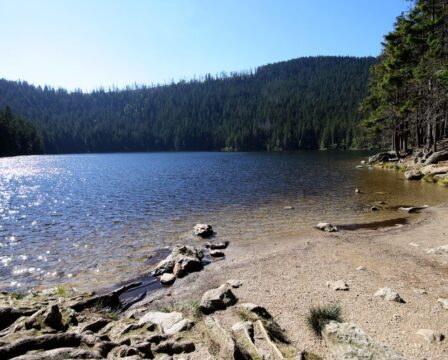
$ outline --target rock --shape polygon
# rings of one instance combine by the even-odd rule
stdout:
[[[253,313],[262,318],[267,319],[272,319],[272,315],[263,307],[256,304],[250,303],[243,303],[238,305],[238,307],[246,310]]]
[[[336,291],[347,291],[349,290],[349,286],[342,280],[337,280],[339,281],[327,281],[326,286],[327,284],[327,287],[331,288]]]
[[[58,331],[65,331],[67,326],[63,323],[62,319],[62,315],[60,312],[58,305],[54,304],[43,314],[43,321],[45,325]]]
[[[424,175],[418,170],[414,169],[412,170],[406,171],[404,175],[407,180],[421,180],[423,177]]]
[[[283,207],[283,210],[292,210],[296,209],[292,206],[287,206]]]
[[[62,347],[64,348],[60,348],[41,352],[19,356],[14,358],[16,360],[51,360],[74,359],[101,359],[102,357],[96,352],[83,349],[67,347]]]
[[[413,289],[414,293],[421,295],[426,295],[427,293],[428,292],[424,289],[415,288]]]
[[[370,209],[371,212],[379,211],[380,209],[376,206],[371,206]]]
[[[448,165],[427,165],[429,166],[425,166],[422,168],[420,170],[423,175],[434,175],[432,176],[438,175],[442,175],[448,173]]]
[[[417,335],[421,336],[423,339],[429,343],[433,343],[443,341],[445,337],[442,333],[433,330],[427,329],[421,329],[417,331]]]
[[[201,250],[196,248],[192,246],[184,245],[176,245],[173,249],[171,254],[165,259],[160,262],[150,273],[154,276],[159,276],[165,273],[173,273],[177,277],[181,277],[191,272],[202,270],[203,266],[202,262],[203,254]]]
[[[448,160],[448,150],[442,150],[444,151],[439,151],[434,153],[426,160],[424,164],[425,166],[439,163],[439,162]]]
[[[154,347],[153,351],[157,353],[163,353],[171,355],[176,354],[184,353],[189,353],[195,351],[195,346],[193,342],[183,341],[185,342],[177,342],[173,340],[167,340],[163,342],[162,342]]]
[[[241,347],[237,346],[234,339],[220,324],[218,320],[211,316],[204,317],[204,323],[207,329],[207,334],[217,346],[216,352],[217,354],[217,359],[248,359],[242,351]]]
[[[110,323],[110,320],[104,319],[105,318],[100,318],[93,321],[92,321],[85,325],[80,327],[80,333],[83,333],[88,331],[92,331],[94,333],[98,332],[100,330]]]
[[[446,298],[438,298],[437,302],[441,304],[443,309],[448,310],[448,299]]]
[[[216,288],[208,291],[204,293],[201,300],[199,305],[199,309],[202,313],[206,314],[210,314],[218,310],[223,310],[229,306],[234,305],[237,301],[237,299],[231,290],[229,284],[224,284]]]
[[[138,323],[140,325],[148,323],[158,324],[163,334],[172,335],[190,329],[194,324],[193,322],[183,317],[182,313],[178,312],[165,313],[163,312],[150,311],[141,318]]]
[[[426,252],[428,254],[434,254],[438,255],[447,254],[448,252],[448,244],[446,245],[444,245],[434,248],[427,249]]]
[[[365,271],[366,269],[366,267],[364,266],[359,266],[355,269],[358,271]]]
[[[378,162],[387,162],[391,160],[392,159],[396,158],[396,154],[393,152],[382,152],[368,158],[368,163],[370,164]]]
[[[4,329],[15,322],[18,319],[23,316],[29,316],[34,314],[37,310],[38,309],[30,309],[16,308],[6,307],[4,308],[0,308],[0,330]]]
[[[211,250],[210,252],[210,256],[215,257],[224,257],[225,255],[226,254],[222,251],[218,250]]]
[[[238,288],[242,286],[243,284],[244,283],[240,280],[233,279],[229,280],[227,282],[225,282],[233,288]]]
[[[424,206],[416,207],[400,207],[399,210],[402,211],[410,213],[414,213],[427,208],[430,207],[427,205],[422,205]]]
[[[361,190],[357,188],[355,189],[355,193],[360,194],[361,192]]]
[[[223,242],[213,243],[209,242],[205,243],[205,247],[212,250],[222,250],[227,248],[229,243],[230,242],[227,241]]]
[[[405,303],[405,302],[396,291],[391,289],[392,288],[380,288],[374,295],[374,296],[379,297],[385,300],[395,302],[401,303]]]
[[[129,346],[125,345],[120,345],[122,346],[115,347],[108,355],[108,359],[116,359],[133,356],[138,355],[140,355],[139,351],[134,347]]]
[[[173,284],[176,278],[173,274],[168,273],[164,273],[160,278],[160,282],[164,285],[169,285]]]
[[[383,359],[392,360],[406,360],[403,356],[397,353],[392,349],[376,341],[355,325],[351,323],[344,323],[330,322],[323,330],[322,334],[328,348],[332,354],[335,360],[358,360],[362,359],[369,360],[379,360]]]
[[[366,165],[366,160],[362,160],[361,162],[360,160],[360,164],[364,165],[365,163]]]
[[[197,224],[194,226],[193,233],[194,235],[199,236],[204,238],[209,237],[214,233],[212,226],[208,224]]]
[[[323,231],[330,232],[336,232],[338,231],[337,227],[329,223],[321,222],[322,223],[318,223],[315,227],[316,228]]]

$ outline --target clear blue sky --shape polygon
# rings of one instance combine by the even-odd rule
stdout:
[[[12,80],[22,79],[34,84],[60,86],[70,89],[80,88],[85,90],[116,85],[162,83],[221,71],[246,70],[265,64],[302,56],[323,55],[353,55],[357,56],[376,55],[380,53],[382,36],[391,29],[396,17],[410,6],[403,0],[0,0],[0,36],[2,49],[0,55],[0,77]]]

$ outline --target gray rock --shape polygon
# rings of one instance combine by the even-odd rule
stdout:
[[[436,152],[431,155],[425,162],[424,164],[425,166],[434,164],[438,163],[442,161],[448,160],[448,150],[444,150],[442,151]]]
[[[238,307],[246,310],[253,313],[262,318],[267,319],[272,319],[272,315],[263,307],[253,303],[243,303],[238,305]]]
[[[418,170],[414,169],[405,172],[404,175],[407,180],[421,180],[423,177],[424,175]]]
[[[155,346],[154,345],[153,351],[157,353],[163,353],[171,355],[176,354],[184,353],[189,353],[195,351],[195,346],[193,342],[184,341],[182,342],[177,342],[173,340],[167,340]]]
[[[199,236],[204,238],[209,237],[214,233],[212,226],[208,224],[197,224],[194,226],[193,233],[194,235]]]
[[[101,359],[102,357],[96,352],[83,349],[67,347],[62,348],[54,349],[32,354],[28,354],[13,358],[16,360],[51,360],[74,359]]]
[[[37,310],[38,309],[30,309],[16,308],[6,307],[4,308],[0,308],[0,330],[4,329],[13,323],[18,319],[23,316],[29,316],[34,314]]]
[[[150,273],[154,276],[159,276],[165,273],[173,273],[177,277],[181,277],[191,272],[202,270],[203,266],[202,261],[203,255],[202,251],[192,246],[184,245],[176,245],[173,249],[171,254],[165,259],[160,262]]]
[[[396,291],[390,288],[380,288],[374,295],[374,296],[379,297],[385,300],[395,302],[401,303],[405,303],[405,302]]]
[[[223,284],[217,288],[208,291],[204,293],[200,302],[199,306],[199,310],[205,314],[209,314],[214,312],[218,310],[223,310],[229,306],[234,305],[237,301],[237,299],[231,290],[229,284]]]
[[[421,329],[417,331],[417,335],[418,335],[423,338],[426,342],[430,343],[434,343],[439,342],[444,340],[445,336],[441,333],[440,332],[428,329]]]
[[[222,250],[227,248],[229,243],[230,242],[227,241],[223,242],[219,242],[215,243],[213,242],[209,242],[205,243],[205,247],[212,250]]]
[[[282,209],[285,210],[294,210],[294,207],[292,206],[286,206]]]
[[[148,323],[158,324],[163,334],[171,335],[176,334],[182,331],[185,331],[191,328],[194,324],[193,322],[183,317],[182,313],[178,312],[165,313],[163,312],[150,311],[141,318],[138,323],[140,325]]]
[[[336,291],[347,291],[349,290],[349,286],[343,280],[340,280],[336,281],[327,281],[326,286]]]
[[[443,245],[438,247],[427,249],[426,252],[428,254],[433,254],[440,255],[447,254],[448,252],[448,245]]]
[[[226,283],[232,287],[233,288],[238,288],[242,286],[243,284],[243,282],[241,280],[231,279],[226,282]]]
[[[225,255],[226,254],[222,251],[218,250],[211,250],[210,252],[210,256],[215,257],[224,257]]]
[[[443,309],[448,310],[448,299],[446,298],[438,298],[437,302],[440,303]]]
[[[316,228],[323,231],[330,232],[336,232],[338,231],[337,227],[333,225],[330,223],[320,222],[322,223],[318,223],[315,227]]]
[[[378,162],[387,162],[391,160],[392,159],[396,158],[396,154],[393,152],[382,152],[368,158],[368,163],[370,164]]]
[[[169,273],[164,273],[160,278],[160,282],[165,285],[169,285],[173,284],[176,278],[173,274]]]
[[[323,330],[322,334],[328,348],[332,354],[335,360],[406,360],[403,356],[397,353],[392,349],[376,341],[355,325],[351,323],[344,323],[330,322]]]
[[[94,320],[83,326],[80,326],[80,332],[83,333],[87,331],[91,331],[94,333],[98,332],[100,330],[110,323],[110,320],[104,319],[105,318],[100,318],[95,320]]]
[[[355,269],[358,271],[365,271],[366,269],[366,267],[364,266],[359,266]]]
[[[407,207],[401,207],[400,206],[399,211],[401,211],[409,213],[413,213],[418,212],[418,211],[423,210],[429,207],[428,205],[422,205],[424,206]]]
[[[58,305],[54,304],[47,309],[43,315],[43,320],[44,324],[58,331],[65,331],[65,326],[62,321],[62,316],[59,309]]]

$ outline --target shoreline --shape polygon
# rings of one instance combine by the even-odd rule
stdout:
[[[419,329],[431,329],[448,335],[448,311],[443,309],[438,302],[438,298],[448,298],[448,253],[438,254],[427,254],[426,249],[446,245],[448,230],[448,203],[426,209],[409,224],[375,229],[341,230],[329,234],[315,229],[267,243],[239,245],[233,242],[225,251],[226,257],[219,261],[213,261],[198,272],[193,272],[179,279],[172,285],[156,289],[118,315],[95,307],[88,311],[87,321],[91,316],[118,324],[137,313],[156,312],[162,309],[183,309],[199,302],[203,293],[233,279],[241,281],[242,286],[232,289],[239,303],[254,303],[266,309],[278,323],[290,341],[289,346],[300,352],[319,355],[321,359],[332,359],[330,348],[324,340],[316,336],[308,326],[306,319],[311,306],[337,304],[341,307],[343,320],[357,325],[371,337],[410,359],[446,359],[448,350],[443,342],[429,344],[416,334]],[[196,350],[190,354],[174,355],[173,359],[214,359],[206,352],[206,345],[201,338],[202,325],[198,324],[175,339],[196,339]],[[389,287],[397,291],[406,303],[402,304],[385,301],[374,296],[375,291],[384,287]],[[57,290],[44,299],[45,304],[57,300],[62,309],[73,300],[72,296],[83,299],[79,294],[57,294]],[[327,282],[343,280],[349,286],[349,291],[336,291],[328,287]],[[37,300],[31,300],[36,306],[42,299],[38,294]],[[82,312],[77,315],[80,320],[87,320]],[[137,289],[140,284],[134,284],[129,288]],[[218,312],[214,318],[219,317],[225,316]],[[83,323],[74,329],[88,326]]]

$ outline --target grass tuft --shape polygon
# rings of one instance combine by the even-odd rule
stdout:
[[[168,312],[166,313],[177,311],[175,312],[180,312],[187,316],[192,316],[196,318],[200,317],[201,316],[201,312],[199,311],[199,307],[200,301],[198,300],[191,300],[193,301],[183,302],[173,302],[169,303],[166,305],[162,306],[159,310],[163,312]]]
[[[341,307],[337,304],[330,304],[326,305],[321,305],[312,307],[308,316],[307,317],[307,322],[310,328],[314,331],[316,335],[321,336],[324,328],[330,321],[342,322],[341,311]]]

